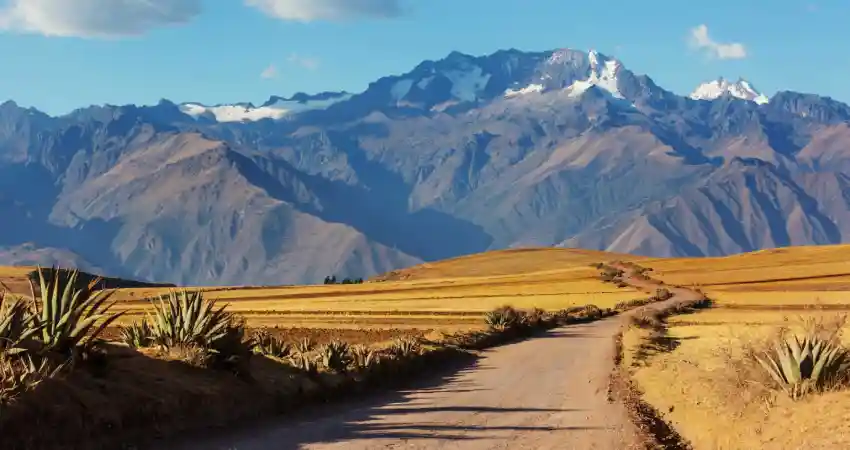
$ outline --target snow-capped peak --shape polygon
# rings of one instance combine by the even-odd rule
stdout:
[[[577,97],[592,87],[595,86],[607,92],[613,97],[622,99],[623,97],[619,90],[618,74],[622,67],[619,61],[601,54],[594,50],[590,50],[586,53],[580,51],[568,49],[563,49],[554,52],[548,57],[543,68],[537,72],[531,80],[508,89],[504,92],[504,96],[509,98],[526,94],[546,92],[554,90],[567,90],[570,96]]]
[[[730,95],[734,97],[754,102],[758,104],[763,104],[769,101],[768,97],[758,91],[746,80],[740,79],[736,82],[732,83],[722,77],[716,80],[704,83],[699,86],[691,93],[690,98],[698,100],[714,100],[726,94]]]
[[[571,96],[578,96],[594,85],[606,91],[616,98],[623,98],[623,95],[619,92],[617,75],[621,65],[616,59],[605,58],[594,50],[588,51],[589,71],[589,77],[585,80],[577,80],[569,87]]]

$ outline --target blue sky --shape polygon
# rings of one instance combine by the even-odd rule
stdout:
[[[728,78],[744,77],[768,95],[783,89],[817,93],[850,102],[850,27],[850,5],[843,0],[715,0],[708,2],[661,0],[598,0],[592,3],[561,0],[0,0],[0,97],[58,115],[88,104],[151,104],[163,98],[212,104],[244,101],[263,102],[271,95],[338,90],[357,92],[381,76],[406,72],[425,59],[440,59],[453,50],[482,55],[504,48],[543,50],[560,48],[595,49],[620,59],[631,71],[649,74],[659,85],[684,95],[700,83],[722,75]]]

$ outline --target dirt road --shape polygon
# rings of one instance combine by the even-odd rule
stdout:
[[[339,405],[311,419],[291,421],[229,437],[212,437],[206,441],[175,447],[181,450],[352,449],[438,449],[442,450],[513,449],[628,449],[634,438],[633,428],[622,406],[607,402],[607,383],[613,368],[613,336],[619,331],[623,316],[597,322],[556,329],[541,337],[488,350],[473,365],[424,387],[418,388],[359,404]],[[662,304],[685,300],[696,294],[686,289],[672,289],[676,297]],[[658,285],[626,277],[634,286],[654,292]]]

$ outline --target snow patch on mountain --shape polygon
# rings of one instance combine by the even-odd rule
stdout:
[[[599,54],[592,49],[588,54],[590,69],[589,77],[585,80],[578,80],[568,87],[571,96],[579,96],[592,86],[596,86],[606,91],[616,98],[623,99],[623,95],[619,92],[617,74],[621,66],[619,62],[613,59],[605,60],[601,65]]]
[[[527,86],[516,90],[512,89],[506,90],[504,96],[508,98],[527,94],[534,93],[539,93],[544,90],[544,86],[541,84],[531,84]]]
[[[462,101],[474,101],[478,99],[480,92],[484,90],[491,76],[490,74],[484,74],[481,67],[476,66],[466,69],[468,70],[447,71],[443,74],[452,82],[451,92],[452,96]]]
[[[275,120],[283,118],[291,112],[287,110],[269,107],[259,107],[236,105],[224,105],[210,106],[194,103],[187,103],[180,105],[180,110],[187,115],[197,118],[207,114],[212,114],[217,122],[235,122],[256,121],[264,119],[271,119]]]
[[[704,83],[699,86],[690,94],[690,98],[697,100],[713,100],[727,94],[737,98],[754,102],[758,104],[764,104],[769,101],[768,97],[756,90],[750,83],[743,79],[739,79],[738,81],[733,83],[723,78]]]
[[[301,95],[288,99],[277,97],[273,97],[266,103],[259,107],[249,103],[241,104],[207,106],[199,103],[185,103],[178,106],[183,113],[196,118],[209,114],[213,116],[217,122],[252,122],[266,119],[279,120],[290,115],[312,110],[325,109],[332,105],[349,99],[353,95],[346,93],[339,94],[328,94],[312,97]]]

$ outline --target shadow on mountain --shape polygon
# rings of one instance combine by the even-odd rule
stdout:
[[[408,204],[411,188],[404,183],[400,176],[369,160],[358,149],[348,152],[349,163],[361,179],[369,183],[363,187],[300,172],[284,161],[261,158],[265,167],[260,167],[257,162],[246,156],[235,152],[233,156],[241,172],[249,182],[263,189],[275,198],[294,205],[303,211],[329,222],[346,224],[358,230],[371,240],[424,260],[437,260],[486,250],[494,239],[479,226],[431,208],[409,211]],[[296,193],[303,186],[307,192]]]

